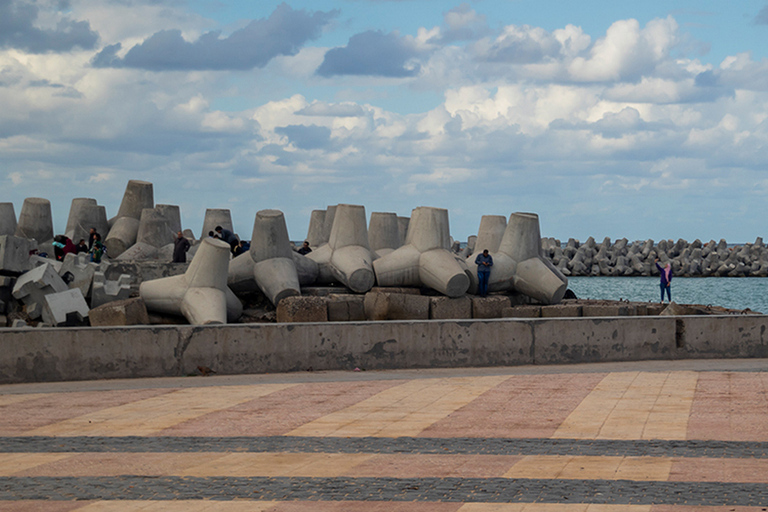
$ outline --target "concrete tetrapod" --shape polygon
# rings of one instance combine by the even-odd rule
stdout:
[[[23,203],[16,230],[16,236],[37,240],[39,245],[53,240],[53,226],[51,208],[51,204],[47,199],[39,198],[26,198]]]
[[[478,248],[477,252],[479,253],[486,249],[493,253],[497,251],[500,245],[507,227],[507,221],[504,216],[494,215],[483,215],[480,224],[474,246]]]
[[[66,228],[65,235],[71,239],[76,245],[80,239],[88,240],[90,228],[94,227],[104,240],[109,231],[109,224],[107,219],[106,208],[97,204],[95,199],[85,198],[75,198],[72,202]]]
[[[459,262],[449,250],[449,230],[448,211],[440,208],[418,207],[412,213],[405,245],[385,256],[374,261],[373,265],[379,286],[427,286],[449,297],[459,297],[466,293],[470,283],[467,267]]]
[[[372,212],[370,218],[368,232],[371,251],[374,252],[377,257],[381,257],[392,252],[401,246],[399,231],[399,222],[396,214],[387,212]]]
[[[256,213],[253,229],[251,246],[249,252],[254,263],[253,272],[256,282],[261,290],[276,307],[283,298],[301,295],[299,279],[293,256],[284,216],[282,212],[277,210],[262,210]]]
[[[497,252],[491,254],[494,261],[489,280],[489,291],[499,291],[514,290],[533,298],[544,304],[554,304],[561,301],[567,288],[567,278],[550,262],[540,255],[541,241],[538,215],[531,213],[518,213],[511,214],[503,237]],[[475,291],[477,287],[476,266],[474,262],[475,255],[471,255],[467,261],[473,271],[471,290]]]
[[[200,237],[202,239],[208,237],[208,233],[214,231],[217,226],[220,226],[224,229],[234,232],[233,224],[231,217],[231,213],[229,209],[206,209],[202,231]]]
[[[308,258],[318,263],[319,271],[318,282],[326,282],[331,277],[357,293],[364,293],[370,290],[373,286],[375,279],[372,267],[372,256],[369,247],[364,206],[341,204],[334,208],[334,219],[328,244],[324,245],[317,250],[307,254]],[[325,218],[327,219],[331,210],[330,206]]]
[[[7,235],[14,236],[17,228],[17,222],[13,203],[8,202],[4,203],[0,203],[0,236]]]
[[[134,180],[129,180],[118,213],[104,242],[106,246],[110,257],[114,258],[136,243],[142,210],[154,208],[153,184],[149,182]]]
[[[317,248],[321,245],[327,242],[327,238],[323,238],[323,228],[325,220],[326,212],[325,210],[312,210],[306,239],[309,243],[311,248]]]
[[[202,239],[201,245],[185,274],[144,282],[140,286],[140,294],[146,304],[148,310],[171,314],[182,315],[193,325],[214,324],[222,324],[236,320],[242,313],[242,304],[227,286],[227,272],[230,256],[230,245],[220,240],[211,238]]]

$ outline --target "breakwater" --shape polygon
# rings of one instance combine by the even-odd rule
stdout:
[[[697,240],[690,242],[680,239],[675,242],[671,240],[661,240],[656,243],[652,240],[630,242],[625,238],[612,242],[609,237],[598,243],[591,237],[582,243],[572,238],[565,244],[554,238],[542,238],[542,254],[566,276],[659,276],[655,263],[656,258],[663,265],[670,261],[675,276],[694,277],[768,277],[768,250],[759,236],[754,243],[732,247],[722,238],[718,243],[713,240],[706,243]]]

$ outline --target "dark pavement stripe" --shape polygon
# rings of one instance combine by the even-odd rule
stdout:
[[[687,458],[768,458],[768,442],[718,441],[606,440],[466,438],[416,438],[412,437],[390,438],[363,437],[359,438],[270,436],[262,437],[93,437],[89,436],[69,437],[28,436],[0,438],[0,453],[34,452],[38,453],[87,452],[265,452],[326,453],[375,453],[525,455],[618,456],[678,457]]]
[[[595,480],[564,480],[481,478],[414,478],[410,479],[378,478],[218,477],[212,478],[119,476],[115,477],[10,477],[0,478],[0,500],[159,500],[210,499],[223,500],[246,499],[285,501],[402,501],[516,503],[572,503],[647,505],[652,504],[706,506],[768,506],[768,488],[763,484],[701,482],[651,482]]]

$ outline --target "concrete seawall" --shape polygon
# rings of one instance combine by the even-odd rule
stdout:
[[[625,317],[448,321],[407,321],[285,324],[253,324],[197,327],[181,326],[102,328],[0,329],[0,383],[176,376],[194,373],[198,365],[208,366],[220,374],[266,373],[313,370],[376,369],[582,363],[586,362],[710,358],[768,358],[768,315],[736,316]]]

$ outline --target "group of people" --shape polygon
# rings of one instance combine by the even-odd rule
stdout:
[[[106,252],[106,248],[101,240],[101,235],[92,227],[89,231],[89,237],[87,245],[84,239],[80,239],[76,246],[69,237],[62,235],[58,235],[54,237],[53,245],[55,258],[59,261],[63,261],[67,254],[72,254],[89,253],[91,262],[100,263],[103,256]]]

